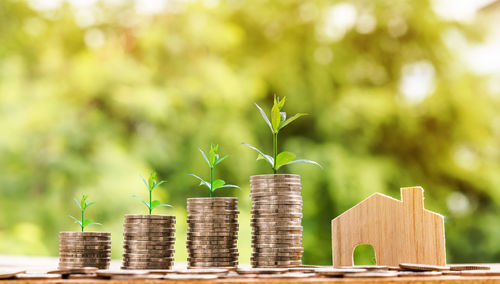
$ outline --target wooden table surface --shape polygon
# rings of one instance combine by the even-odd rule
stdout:
[[[0,280],[0,282],[6,282],[14,284],[29,283],[109,283],[128,283],[132,284],[153,283],[181,283],[185,284],[224,283],[236,283],[240,284],[245,283],[273,284],[288,283],[355,283],[382,283],[415,284],[430,283],[434,284],[441,283],[446,283],[469,284],[476,283],[480,284],[487,283],[500,283],[500,276],[475,276],[471,277],[459,276],[441,276],[437,277],[403,277],[381,278],[314,278],[292,279],[270,279],[248,278],[237,278],[209,280],[189,280],[139,279],[108,280],[104,279],[64,279],[42,280]],[[57,258],[30,257],[0,256],[0,269],[20,269],[36,273],[45,272],[57,268]],[[489,264],[493,271],[500,271],[500,264]],[[112,261],[111,268],[118,269],[120,265],[120,261]],[[175,268],[185,268],[185,264],[177,264]]]

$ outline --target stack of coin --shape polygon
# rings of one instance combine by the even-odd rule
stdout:
[[[191,198],[187,200],[187,205],[188,215],[187,219],[188,225],[187,245],[188,257],[188,268],[201,267],[236,267],[238,263],[237,236],[238,238],[238,221],[237,198],[218,198]]]
[[[251,221],[252,231],[252,247],[253,251],[251,259],[251,263],[253,267],[281,267],[301,265],[301,260],[303,251],[302,242],[302,206],[301,185],[300,176],[296,175],[280,174],[264,175],[251,176],[250,180],[252,205],[252,217]]]
[[[124,230],[124,252],[123,256],[122,269],[170,269],[174,261],[173,257],[174,253],[175,233],[175,216],[167,215],[125,215]]]
[[[59,269],[66,269],[86,267],[96,267],[100,269],[106,269],[109,267],[111,251],[111,234],[108,232],[60,232],[59,235],[60,244],[59,249]]]

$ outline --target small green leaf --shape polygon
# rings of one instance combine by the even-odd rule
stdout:
[[[210,163],[207,157],[201,148],[199,148],[199,150],[201,153],[203,157],[209,166],[210,166]]]
[[[146,186],[148,189],[149,191],[149,186],[145,179],[141,176],[141,178],[143,182]]]
[[[174,207],[172,205],[166,204],[162,204],[158,205],[158,207]]]
[[[82,210],[80,202],[75,198],[73,199],[80,209],[81,210]]]
[[[240,144],[245,145],[256,151],[260,154],[261,157],[265,157],[264,158],[271,166],[272,168],[274,165],[274,161],[273,157],[270,156],[265,154],[255,147],[243,142]],[[260,157],[256,158],[259,159],[259,158]]]
[[[225,183],[225,181],[220,179],[218,179],[214,181],[212,186],[213,186],[211,190],[214,191],[218,188],[222,187]]]
[[[280,122],[281,120],[280,109],[276,100],[276,97],[271,112],[271,120],[273,133],[277,133],[279,130]]]
[[[286,95],[280,102],[279,97],[277,98],[278,102],[278,106],[280,110],[282,109],[284,105],[286,100]],[[275,97],[276,99],[276,96]]]
[[[282,152],[278,154],[276,158],[276,168],[277,170],[282,166],[294,160],[296,156],[293,153],[289,152]]]
[[[200,185],[205,185],[210,189],[211,189],[210,187],[210,183],[204,180],[198,176],[193,174],[188,174],[200,180],[201,181]]]
[[[91,203],[86,203],[85,209],[86,209],[93,205],[94,204],[96,203],[94,202],[89,202]]]
[[[214,167],[217,157],[217,155],[218,145],[216,145],[212,144],[209,153],[208,157],[209,159],[209,165],[212,169]]]
[[[156,183],[152,190],[162,184],[166,182],[167,181],[162,181],[164,180],[161,181]]]
[[[254,103],[257,108],[258,108],[260,113],[261,113],[261,115],[264,119],[265,121],[268,125],[271,131],[273,131],[273,128],[270,121],[269,120],[266,114],[260,106],[255,103]]]
[[[149,177],[148,180],[148,189],[151,191],[154,187],[155,180],[155,176],[154,172],[152,172]]]
[[[84,193],[80,202],[80,206],[81,210],[85,210],[86,206],[86,201],[87,197]]]
[[[148,202],[144,200],[138,196],[136,195],[131,196],[137,198],[140,200],[149,208],[150,208],[150,206],[149,202]]]
[[[227,184],[225,185],[224,185],[220,187],[219,186],[219,190],[221,188],[240,188],[240,187],[236,185]]]
[[[74,220],[76,222],[74,223],[78,223],[81,227],[82,224],[81,221],[74,217],[70,215],[66,215],[68,216]]]
[[[285,121],[286,119],[286,112],[280,112],[281,120],[281,121]]]
[[[323,168],[320,164],[316,162],[311,160],[299,159],[300,160],[295,160],[287,163],[283,165],[286,165],[298,163],[307,163],[314,164],[320,167],[321,168]]]
[[[151,202],[151,209],[153,209],[158,206],[162,204],[161,203],[159,200],[155,200]]]
[[[300,117],[307,115],[309,114],[303,113],[298,113],[284,121],[280,124],[279,129],[280,130],[292,122]]]
[[[102,224],[101,223],[93,222],[88,225],[101,225],[102,227]]]
[[[82,225],[84,226],[82,227],[85,227],[91,224],[93,222],[91,220],[87,219],[85,220],[84,220]]]
[[[219,163],[228,157],[230,156],[228,155],[224,155],[226,156],[222,156],[220,159],[219,157],[215,163],[215,165],[219,164]]]

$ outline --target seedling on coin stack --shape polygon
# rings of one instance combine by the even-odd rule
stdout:
[[[210,171],[210,182],[206,181],[198,176],[194,174],[189,174],[199,180],[200,180],[200,185],[204,185],[209,189],[210,193],[210,197],[213,197],[214,191],[218,189],[227,188],[239,188],[238,186],[229,184],[225,184],[225,181],[221,179],[214,180],[214,172],[215,166],[224,160],[229,156],[225,155],[219,158],[218,149],[218,145],[213,145],[212,143],[208,156],[200,149],[199,150],[207,163],[209,167]]]
[[[122,269],[170,269],[173,264],[173,260],[175,237],[175,216],[171,215],[152,215],[152,210],[158,207],[172,207],[171,205],[163,204],[157,200],[153,200],[152,194],[155,189],[166,181],[159,181],[156,173],[152,172],[147,181],[143,177],[142,179],[148,191],[149,200],[146,201],[136,195],[132,196],[139,199],[148,208],[148,215],[125,215],[124,232],[124,249]]]
[[[316,161],[301,159],[296,159],[296,155],[290,152],[278,152],[278,135],[281,130],[300,117],[306,114],[299,113],[287,118],[286,113],[282,111],[286,98],[280,99],[275,97],[271,111],[270,120],[261,107],[255,104],[262,117],[271,130],[273,141],[273,156],[267,154],[255,147],[246,143],[241,143],[258,152],[258,160],[263,159],[271,166],[274,174],[250,176],[252,207],[252,242],[253,253],[251,259],[252,267],[275,267],[301,265],[301,259],[303,251],[302,244],[302,201],[300,176],[289,174],[276,174],[283,166],[298,163],[310,163],[321,167]]]
[[[94,222],[93,221],[89,219],[85,219],[85,213],[86,209],[96,203],[94,202],[87,202],[87,195],[83,194],[81,199],[79,202],[75,197],[74,200],[75,202],[79,208],[81,212],[81,221],[76,218],[70,215],[67,215],[71,218],[77,223],[79,224],[81,228],[81,232],[83,232],[85,228],[86,227],[90,225],[102,225],[102,224]]]
[[[148,190],[149,194],[149,202],[146,201],[136,195],[132,196],[142,201],[142,203],[146,205],[150,216],[152,214],[152,210],[157,207],[171,207],[173,206],[167,204],[163,204],[158,200],[152,200],[152,193],[154,189],[165,182],[166,181],[157,181],[157,174],[154,172],[152,172],[149,177],[147,182],[143,177],[142,180],[146,186]]]
[[[111,244],[109,232],[84,232],[84,230],[87,226],[94,225],[102,225],[89,219],[85,219],[85,211],[95,203],[93,202],[87,202],[87,195],[83,195],[80,201],[75,198],[74,200],[80,209],[81,219],[78,219],[68,214],[75,222],[79,224],[81,231],[77,232],[60,232],[59,236],[60,242],[60,250],[59,269],[69,269],[85,267],[96,267],[101,269],[105,269],[109,268]]]
[[[212,145],[207,155],[200,149],[201,154],[208,165],[210,170],[210,181],[206,181],[195,174],[190,174],[200,180],[200,184],[207,187],[210,192],[210,198],[190,198],[187,200],[188,220],[188,235],[187,239],[188,265],[189,268],[202,267],[234,267],[238,265],[237,235],[238,233],[238,221],[237,198],[221,197],[213,197],[215,190],[223,188],[239,188],[238,186],[227,184],[222,179],[214,179],[214,170],[215,166],[228,157],[227,155],[220,157],[218,153],[218,145]]]

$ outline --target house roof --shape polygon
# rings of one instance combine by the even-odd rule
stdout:
[[[335,218],[334,219],[334,220],[340,218],[344,215],[348,214],[353,211],[357,209],[357,206],[362,204],[365,203],[371,202],[373,200],[380,198],[388,199],[398,203],[399,204],[403,203],[403,201],[401,200],[396,199],[390,196],[383,194],[376,192],[378,193],[374,193],[360,202],[356,205],[344,212],[340,215]],[[433,214],[444,218],[443,215],[428,210],[424,208],[422,209],[427,213]]]

